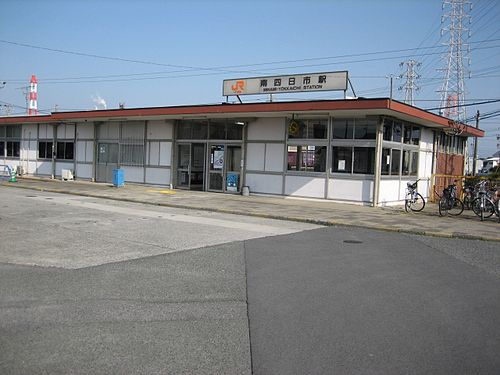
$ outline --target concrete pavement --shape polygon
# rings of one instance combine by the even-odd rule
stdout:
[[[437,205],[429,203],[421,213],[405,213],[402,207],[372,207],[340,203],[322,200],[311,200],[253,195],[246,197],[239,195],[180,190],[172,190],[164,188],[130,184],[120,188],[116,188],[109,184],[74,181],[65,182],[57,180],[29,178],[20,178],[17,183],[1,182],[0,186],[4,186],[101,198],[163,206],[201,210],[311,223],[322,225],[342,225],[408,233],[445,237],[500,241],[500,225],[496,216],[482,222],[470,211],[466,211],[458,217],[439,217]]]

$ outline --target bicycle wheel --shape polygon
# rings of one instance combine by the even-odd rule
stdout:
[[[406,193],[405,202],[405,212],[409,212],[410,210],[411,199],[411,195],[409,192],[407,195]]]
[[[447,215],[448,211],[448,206],[449,206],[447,198],[443,196],[440,200],[438,204],[439,211],[439,215],[442,216],[443,216]]]
[[[423,197],[419,193],[415,193],[415,194],[412,199],[409,200],[409,207],[411,211],[415,212],[419,212],[423,210],[425,206],[425,201]]]
[[[468,195],[466,195],[463,200],[464,206],[465,209],[468,210],[472,209],[472,205],[473,199]]]
[[[459,215],[463,212],[464,208],[464,203],[458,198],[450,198],[449,203],[448,210],[448,214],[455,216]]]
[[[492,201],[487,198],[484,199],[484,206],[482,206],[482,197],[478,197],[473,200],[472,205],[472,209],[475,214],[482,219],[481,220],[481,221],[492,216],[495,212],[495,207]]]

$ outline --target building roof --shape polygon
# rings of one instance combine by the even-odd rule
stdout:
[[[363,115],[382,115],[395,117],[406,121],[410,121],[424,126],[446,130],[459,129],[463,136],[469,136],[484,137],[484,131],[423,110],[388,98],[382,98],[370,99],[360,98],[358,99],[330,100],[319,100],[284,102],[249,103],[233,104],[225,103],[219,104],[137,108],[96,110],[64,112],[53,112],[49,115],[5,117],[0,117],[0,124],[49,123],[97,121],[129,120],[146,119],[173,119],[229,117],[250,118],[258,116],[265,117],[277,117],[303,113],[319,115],[350,116],[355,111],[363,111]]]

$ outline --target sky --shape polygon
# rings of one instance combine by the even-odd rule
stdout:
[[[443,14],[450,9],[440,0],[217,0],[210,1],[98,0],[0,0],[0,114],[5,115],[9,105],[11,115],[25,113],[26,103],[23,92],[33,73],[38,77],[38,107],[41,113],[102,108],[118,108],[121,102],[126,108],[223,103],[222,84],[223,79],[347,70],[354,89],[347,95],[362,97],[390,97],[389,75],[393,75],[393,98],[403,101],[405,97],[404,80],[398,77],[406,71],[399,64],[412,59],[420,63],[417,69],[419,91],[414,93],[415,106],[425,109],[439,107],[443,73],[449,33],[441,31]],[[500,101],[486,104],[475,103],[500,99],[500,0],[470,0],[470,31],[467,76],[465,82],[467,113],[473,126],[475,111],[480,110],[480,127],[487,135],[479,141],[479,157],[488,157],[496,151],[500,129]],[[273,100],[342,99],[343,92],[275,94]],[[244,102],[267,101],[268,97],[246,96]]]

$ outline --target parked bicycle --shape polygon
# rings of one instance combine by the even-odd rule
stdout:
[[[463,212],[464,208],[464,204],[458,197],[456,184],[451,184],[446,188],[444,189],[438,205],[439,207],[439,216],[451,215],[458,216]]]
[[[413,183],[408,181],[407,185],[405,199],[405,211],[408,212],[410,211],[415,212],[419,212],[423,210],[425,206],[425,201],[421,194],[417,190],[417,186],[419,179]]]
[[[472,208],[475,214],[480,217],[481,221],[492,216],[493,214],[497,215],[500,223],[500,197],[498,197],[498,191],[492,190],[487,189],[487,181],[481,181],[479,184],[478,197],[473,200],[472,204]]]
[[[470,210],[473,208],[472,203],[477,196],[477,190],[474,185],[469,182],[468,184],[465,184],[464,188],[463,199],[464,207],[466,210]]]

